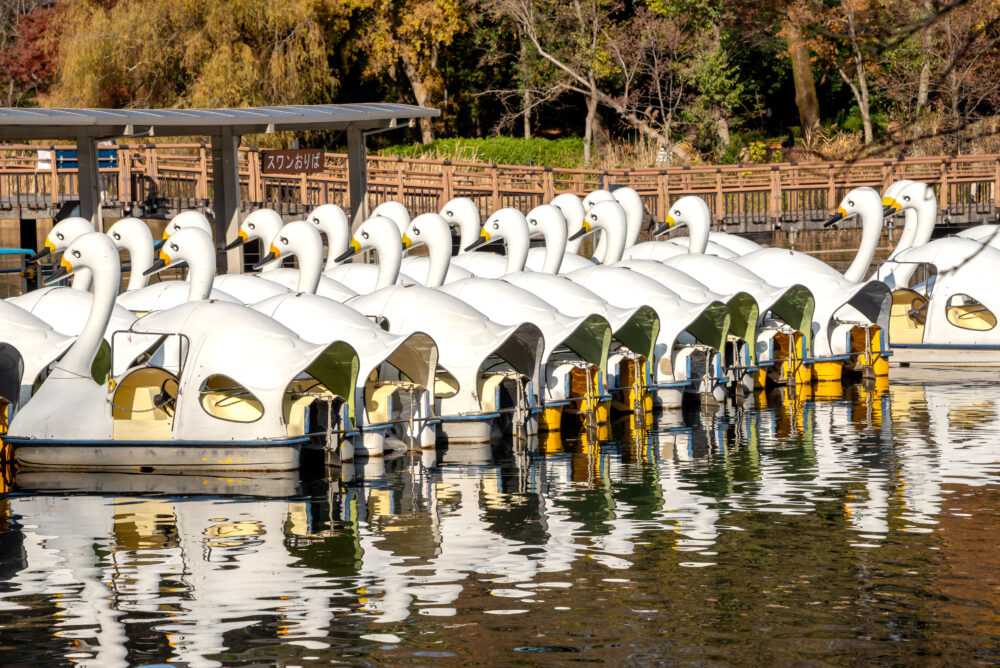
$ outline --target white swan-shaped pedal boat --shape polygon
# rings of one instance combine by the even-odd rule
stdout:
[[[6,440],[14,446],[14,458],[25,467],[165,471],[203,470],[246,471],[287,470],[298,468],[300,448],[308,441],[308,408],[323,392],[348,404],[353,402],[358,360],[348,344],[310,345],[268,317],[239,305],[197,300],[135,320],[129,332],[138,338],[179,336],[183,341],[179,375],[161,367],[148,366],[130,369],[118,382],[98,383],[89,374],[111,314],[120,279],[118,251],[108,236],[90,232],[71,242],[63,256],[64,275],[86,266],[93,274],[94,297],[91,312],[81,333],[32,398],[26,402],[12,420]],[[160,267],[186,260],[187,240],[205,233],[197,229],[178,232],[162,250]],[[334,416],[346,421],[346,410]],[[199,240],[211,250],[209,238]]]

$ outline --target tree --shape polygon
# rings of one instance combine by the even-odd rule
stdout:
[[[317,0],[142,0],[102,3],[84,0],[68,0],[60,27],[59,54],[60,69],[49,102],[79,107],[240,106],[320,102],[330,100],[338,85],[328,65],[324,35],[319,21],[328,4]]]
[[[450,46],[457,35],[465,29],[462,7],[457,0],[372,0],[367,8],[366,30],[360,38],[360,44],[367,57],[365,72],[372,80],[387,75],[393,79],[397,79],[397,67],[401,69],[417,103],[422,106],[434,106],[441,101],[442,79],[438,66],[441,50]],[[433,125],[430,118],[424,118],[420,121],[421,139],[426,144],[434,139]]]
[[[0,5],[0,78],[4,91],[4,106],[19,106],[47,89],[55,73],[56,63],[52,39],[47,38],[60,9],[40,0],[10,0]]]

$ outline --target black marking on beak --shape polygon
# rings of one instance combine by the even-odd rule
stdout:
[[[661,224],[653,230],[652,235],[654,237],[658,237],[666,234],[672,229],[670,225],[666,223]]]
[[[154,251],[159,251],[165,244],[167,240],[165,239],[159,239],[161,240],[156,240],[153,245]]]
[[[232,250],[244,244],[244,240],[240,237],[238,237],[235,240],[226,246],[225,246],[223,250],[226,251]]]
[[[156,273],[164,269],[167,265],[165,261],[161,258],[157,258],[154,262],[152,266],[145,270],[143,273],[144,276],[148,276],[152,274]]]
[[[896,210],[890,205],[885,205],[883,208],[883,218],[888,217],[894,214]]]
[[[348,248],[346,251],[335,258],[334,262],[341,262],[355,255],[355,250],[352,248]]]
[[[25,261],[27,263],[35,263],[51,254],[51,251],[47,248],[43,248],[43,249],[26,258]]]
[[[464,249],[467,252],[473,251],[485,245],[491,241],[491,240],[484,237],[479,237],[476,241],[469,245]]]
[[[270,252],[265,256],[261,260],[252,266],[253,270],[258,270],[265,265],[273,260],[278,259],[274,252]]]
[[[571,241],[584,236],[587,232],[586,228],[581,227],[578,231],[569,237],[568,236],[568,240]]]
[[[834,214],[831,218],[824,222],[823,227],[829,227],[835,224],[840,221],[845,217],[839,211]]]

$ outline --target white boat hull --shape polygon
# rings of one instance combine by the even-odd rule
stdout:
[[[9,439],[14,449],[14,457],[21,467],[32,469],[51,469],[89,471],[114,471],[167,472],[202,471],[251,472],[290,471],[299,468],[301,449],[307,439],[253,443],[109,442],[82,441],[70,443]]]
[[[953,367],[1000,367],[1000,345],[946,345],[924,344],[893,344],[891,350],[890,365],[894,367],[902,366]]]

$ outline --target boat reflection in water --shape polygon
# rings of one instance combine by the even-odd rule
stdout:
[[[108,666],[169,661],[194,666],[256,661],[374,657],[394,646],[395,656],[429,663],[449,655],[465,660],[517,660],[511,654],[540,628],[557,636],[556,646],[586,652],[624,641],[662,658],[684,657],[684,647],[708,651],[713,641],[688,630],[727,589],[756,626],[733,617],[731,633],[753,635],[760,626],[794,629],[820,614],[825,628],[837,629],[837,607],[755,601],[769,579],[798,578],[804,553],[828,572],[817,585],[830,599],[858,597],[872,581],[859,581],[857,568],[887,568],[878,555],[915,540],[905,558],[921,581],[903,607],[867,622],[873,638],[886,628],[903,637],[938,614],[920,597],[933,590],[938,602],[952,591],[937,580],[936,533],[951,535],[947,495],[974,500],[977,487],[993,489],[1000,479],[998,391],[990,382],[971,389],[943,383],[894,382],[893,386],[853,387],[840,396],[795,396],[781,391],[758,397],[755,410],[665,416],[649,431],[620,424],[611,443],[596,439],[550,440],[477,451],[424,453],[358,462],[332,479],[300,480],[299,474],[230,477],[44,472],[19,474],[1,501],[0,658],[6,663],[42,660]],[[510,637],[495,635],[481,654],[466,627],[485,630],[486,613],[506,613]],[[656,613],[671,613],[677,655],[647,633],[668,623]],[[996,521],[975,506],[984,541],[1000,538]],[[620,626],[622,611],[648,611],[635,632]],[[615,587],[632,588],[627,606],[616,598]],[[835,649],[809,656],[862,657]],[[782,605],[796,614],[784,622],[775,617]],[[432,652],[422,636],[430,633],[440,646]],[[732,649],[720,640],[717,659]],[[982,605],[1000,604],[984,592]],[[570,622],[550,621],[557,610]],[[624,658],[613,652],[595,658]]]

